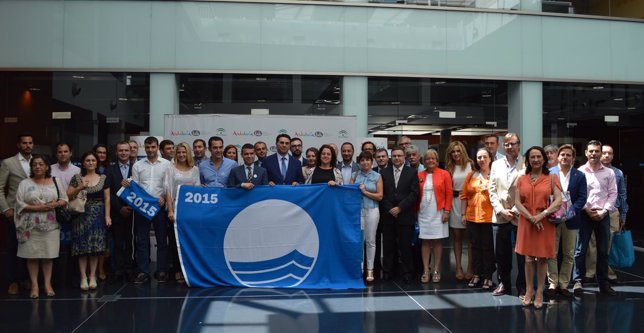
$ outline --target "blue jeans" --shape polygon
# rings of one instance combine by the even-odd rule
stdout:
[[[601,285],[608,284],[608,244],[610,236],[610,218],[608,213],[601,221],[594,221],[589,217],[585,211],[581,211],[580,218],[581,223],[577,240],[576,249],[574,258],[575,264],[574,275],[573,279],[576,281],[582,281],[586,272],[586,256],[590,239],[594,230],[597,246],[597,252],[596,275],[597,282]]]
[[[136,260],[139,272],[149,274],[150,240],[150,225],[152,224],[154,228],[157,245],[157,263],[156,272],[166,272],[167,268],[167,233],[166,222],[164,217],[165,211],[161,210],[151,222],[136,212],[134,212],[134,221],[136,233],[136,252],[137,256]]]

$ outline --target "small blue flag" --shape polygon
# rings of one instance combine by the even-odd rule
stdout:
[[[151,221],[161,209],[158,204],[159,198],[154,197],[148,193],[138,184],[134,181],[130,180],[130,187],[121,187],[116,195],[120,198],[142,216]]]

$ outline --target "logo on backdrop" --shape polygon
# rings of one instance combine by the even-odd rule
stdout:
[[[218,136],[226,136],[226,129],[222,128],[218,128],[215,130],[215,134]]]
[[[286,287],[294,287],[302,283],[314,268],[319,250],[319,236],[315,225],[309,214],[302,208],[288,201],[272,199],[257,202],[240,211],[233,219],[227,229],[224,239],[224,256],[229,269],[238,282],[248,287],[257,286],[278,285]],[[250,233],[254,230],[263,230],[261,247],[256,245],[256,237]],[[284,226],[283,216],[294,217],[289,226]]]
[[[284,129],[280,129],[278,132],[278,134],[288,134],[288,130]]]
[[[196,130],[185,130],[179,131],[171,130],[170,133],[171,136],[199,136],[201,135],[200,131],[195,129]]]
[[[338,138],[348,138],[349,136],[349,134],[347,130],[340,130],[338,133]]]

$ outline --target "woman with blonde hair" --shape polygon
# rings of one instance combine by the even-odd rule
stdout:
[[[175,155],[173,167],[167,169],[165,180],[166,194],[166,201],[168,209],[168,217],[172,223],[176,222],[174,211],[174,201],[176,198],[178,185],[189,185],[200,186],[199,168],[195,166],[191,148],[186,142],[181,142],[175,148]],[[175,271],[175,280],[180,283],[185,283],[180,267],[176,243],[176,237],[174,227],[170,227],[168,233],[169,247],[171,262]]]
[[[469,157],[463,143],[459,141],[453,141],[447,146],[445,157],[445,167],[451,176],[453,184],[453,197],[456,198],[453,202],[449,220],[449,224],[454,236],[453,245],[453,249],[455,257],[456,278],[459,282],[465,279],[469,281],[473,276],[472,255],[472,245],[468,243],[467,267],[465,276],[463,273],[461,261],[462,260],[463,240],[467,230],[466,226],[462,219],[463,213],[461,205],[461,200],[458,199],[463,188],[467,176],[472,170],[473,161]]]

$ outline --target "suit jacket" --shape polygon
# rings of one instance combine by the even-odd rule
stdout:
[[[380,215],[382,223],[396,223],[408,225],[413,225],[416,221],[416,204],[419,193],[419,182],[417,173],[407,166],[403,167],[399,178],[398,187],[395,186],[394,171],[393,166],[385,168],[381,174],[383,182],[383,198],[380,204]],[[388,211],[395,207],[398,207],[402,210],[396,219]]]
[[[3,212],[9,209],[15,209],[16,197],[16,193],[20,182],[28,177],[21,165],[18,156],[16,155],[3,160],[0,166],[0,212]]]
[[[586,203],[587,197],[587,185],[584,173],[572,167],[569,172],[569,181],[567,191],[569,192],[574,209],[576,215],[571,219],[565,222],[568,229],[578,229],[580,226],[580,218],[581,212]],[[556,167],[550,168],[550,172],[558,175],[561,181],[561,173],[559,167],[555,166]]]
[[[516,184],[518,177],[525,175],[525,165],[523,156],[520,155],[516,163],[517,172],[515,176],[508,180],[508,176],[506,164],[506,157],[493,162],[490,173],[490,186],[489,190],[490,196],[490,200],[494,210],[493,221],[491,222],[501,224],[510,222],[516,226],[518,223],[518,210],[515,206]],[[515,213],[515,217],[510,221],[505,220],[499,213],[505,209],[510,209]]]
[[[239,187],[243,183],[248,181],[246,165],[241,165],[232,169],[229,176],[228,180],[227,187]],[[265,168],[254,165],[253,170],[253,176],[251,179],[251,183],[255,185],[268,185],[268,178],[267,173]]]
[[[450,211],[452,206],[453,196],[453,183],[450,174],[446,170],[439,168],[435,168],[431,176],[434,190],[434,197],[436,200],[436,205],[438,210],[444,209]],[[419,184],[419,191],[417,209],[420,209],[420,204],[423,194],[423,190],[427,177],[427,170],[418,172]]]
[[[121,182],[123,179],[120,168],[119,161],[109,166],[106,171],[107,182],[110,189],[110,203],[112,216],[122,217],[119,210],[124,206],[128,205],[120,199],[117,195],[117,193],[121,187]],[[132,176],[132,171],[133,163],[129,161],[129,168],[127,176],[128,178]]]
[[[285,180],[281,175],[280,166],[281,161],[278,161],[280,154],[276,153],[265,158],[262,163],[262,167],[266,169],[269,183],[271,181],[278,185],[291,185],[293,182],[304,183],[304,180],[301,168],[301,163],[296,159],[290,156],[289,156],[286,176]]]

